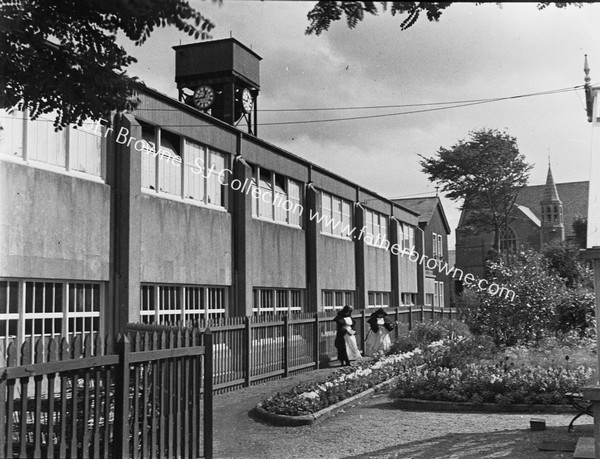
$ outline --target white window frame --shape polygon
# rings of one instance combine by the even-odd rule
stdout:
[[[195,321],[225,317],[228,301],[228,287],[215,285],[191,285],[142,283],[140,290],[140,323],[170,324],[193,325]],[[169,317],[173,320],[164,320]]]
[[[322,304],[323,310],[340,310],[346,305],[354,307],[355,292],[351,290],[339,290],[323,289],[321,292]],[[331,298],[331,301],[328,301],[328,298]]]
[[[167,130],[169,136],[175,136],[178,140],[178,153],[175,157],[171,155],[163,154],[162,135],[163,130],[158,126],[145,123],[145,127],[153,130],[154,144],[138,150],[140,155],[149,155],[148,163],[153,166],[154,174],[152,187],[145,185],[144,168],[144,156],[142,156],[142,193],[173,200],[182,201],[189,204],[227,212],[228,195],[227,186],[229,178],[226,172],[230,167],[231,155],[212,149],[205,145],[192,139]],[[173,167],[176,162],[179,168],[177,180],[177,192],[163,191],[162,181],[166,177],[164,171],[166,167]],[[210,186],[216,179],[221,189],[221,203],[208,202],[211,196]],[[201,180],[202,194],[199,198],[190,194],[190,185],[193,180]],[[192,148],[196,148],[201,151],[202,170],[195,161],[189,161],[188,156],[192,156]],[[222,159],[224,168],[211,168],[215,157]],[[159,144],[159,152],[154,151]]]
[[[23,111],[15,110],[16,116],[11,117],[18,123],[22,123],[21,135],[16,135],[21,139],[16,141],[21,154],[9,153],[0,153],[0,159],[25,164],[32,167],[101,183],[105,183],[106,175],[106,143],[104,139],[108,132],[106,128],[98,122],[94,122],[93,129],[86,128],[86,123],[80,127],[72,124],[53,134],[62,137],[61,144],[61,158],[64,154],[64,165],[46,161],[34,157],[33,148],[30,144],[31,130],[35,123],[53,123],[53,119],[49,119],[48,115],[42,115],[35,120],[29,119],[27,110]],[[76,130],[99,139],[99,154],[97,167],[98,173],[89,172],[78,170],[75,164],[76,154],[72,151],[75,146],[76,135],[72,132]],[[8,119],[10,115],[6,110],[0,110],[0,120]]]
[[[373,240],[371,242],[370,239],[363,236],[367,245],[385,250],[390,246],[385,244],[388,238],[389,217],[379,212],[368,209],[365,209],[365,225]]]
[[[439,307],[443,308],[445,306],[444,301],[445,301],[444,296],[444,283],[445,282],[441,281],[438,283],[439,303]]]
[[[390,301],[391,293],[387,291],[368,291],[368,295],[367,308],[371,308],[390,307]]]
[[[251,195],[252,197],[252,212],[253,218],[264,221],[296,228],[302,228],[303,200],[303,184],[299,181],[293,179],[265,168],[255,165],[253,168],[253,175]],[[269,203],[265,203],[266,200],[262,198],[260,183],[260,178],[261,172],[269,175],[269,192],[271,196]],[[285,186],[284,193],[277,193],[280,198],[275,198],[278,179],[283,179]],[[266,206],[270,206],[270,215],[261,215],[261,210]],[[292,186],[297,186],[298,196],[294,196],[290,191]],[[288,209],[283,209],[283,203],[287,201],[294,206],[287,205]],[[277,217],[285,214],[285,220],[279,219]]]
[[[320,217],[322,217],[320,227],[320,233],[326,236],[340,238],[346,240],[352,240],[352,225],[353,217],[352,213],[353,203],[349,201],[324,191],[320,191],[321,211]]]
[[[15,340],[21,343],[26,339],[32,338],[36,340],[41,337],[46,338],[69,337],[75,334],[103,333],[102,316],[104,312],[105,296],[105,284],[100,282],[49,279],[21,278],[0,278],[1,282],[7,282],[7,313],[0,314],[0,320],[12,321],[17,320],[17,335],[10,335],[7,330],[0,330],[0,341]],[[17,295],[17,312],[11,312],[8,308],[12,295]],[[53,326],[47,329],[47,320],[60,320],[60,331]],[[40,305],[34,303],[37,297],[36,293],[38,288],[42,288],[40,296],[42,301]],[[60,304],[55,302],[59,286],[62,293]],[[26,334],[26,321],[31,321],[31,334]],[[71,326],[71,321],[81,320],[82,327]],[[40,321],[42,332],[36,333],[36,321]],[[49,298],[52,303],[50,313],[46,302]],[[27,298],[30,290],[33,297],[30,303]],[[32,305],[33,311],[27,308],[28,304]],[[87,305],[91,306],[88,311]],[[84,294],[82,298],[80,292]]]
[[[254,301],[252,310],[254,314],[285,314],[303,312],[305,301],[305,293],[304,289],[288,288],[279,288],[253,287],[253,295]],[[263,299],[270,296],[270,305],[265,305]]]

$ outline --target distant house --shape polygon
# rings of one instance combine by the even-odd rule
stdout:
[[[450,306],[449,277],[439,268],[449,261],[448,252],[448,243],[447,238],[451,231],[441,202],[438,196],[433,197],[397,199],[393,201],[419,214],[418,221],[421,236],[416,238],[415,250],[421,255],[426,255],[426,260],[433,259],[438,261],[437,267],[432,267],[434,263],[420,263],[418,267],[417,276],[418,285],[417,304],[432,305],[438,307]]]
[[[578,218],[587,219],[589,181],[556,184],[549,166],[546,184],[526,187],[520,191],[507,231],[502,231],[500,237],[500,250],[504,251],[526,245],[538,251],[553,241],[567,241],[575,242],[574,221]],[[456,232],[456,267],[477,276],[484,276],[486,258],[493,245],[493,231],[479,231],[466,224],[469,211],[467,207],[462,213]]]

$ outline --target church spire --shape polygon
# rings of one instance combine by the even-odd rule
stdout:
[[[553,178],[551,167],[549,162],[546,183],[540,203],[542,217],[540,230],[541,244],[542,248],[549,243],[553,241],[564,242],[565,235],[563,215],[563,206],[558,194],[557,188]]]
[[[561,202],[558,193],[555,182],[554,181],[550,164],[549,163],[548,168],[547,178],[542,199],[542,203],[548,203]]]

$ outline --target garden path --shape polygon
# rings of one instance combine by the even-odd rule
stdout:
[[[566,427],[573,415],[537,414],[449,413],[397,410],[385,393],[371,396],[343,412],[310,426],[290,427],[273,426],[253,419],[249,414],[250,410],[264,398],[275,392],[289,388],[301,382],[319,379],[335,371],[336,367],[310,372],[216,396],[214,402],[215,415],[214,450],[216,458],[302,458],[341,458],[468,459],[499,458],[522,459],[543,459],[572,458],[573,452],[559,452],[539,451],[538,446],[545,442],[576,441],[579,436],[593,436],[593,425],[590,417],[578,419],[574,432],[569,434]],[[546,419],[547,430],[534,432],[529,429],[530,417]]]

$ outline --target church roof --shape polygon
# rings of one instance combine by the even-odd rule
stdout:
[[[433,197],[411,198],[392,199],[392,201],[405,207],[419,214],[418,222],[428,224],[439,204],[440,213],[448,234],[450,234],[451,230],[449,225],[441,202],[438,196]]]
[[[581,182],[572,182],[555,184],[555,188],[559,198],[563,206],[563,218],[566,237],[575,236],[572,227],[573,222],[577,216],[587,217],[588,207],[588,199],[589,181],[583,181]],[[537,185],[523,188],[520,192],[517,199],[517,204],[521,206],[526,207],[539,219],[541,219],[541,208],[540,203],[544,196],[546,189],[546,185]]]

